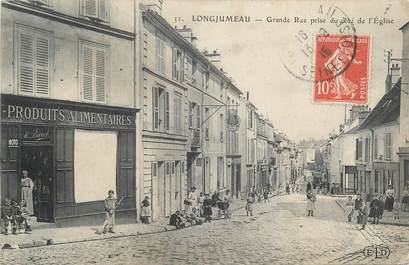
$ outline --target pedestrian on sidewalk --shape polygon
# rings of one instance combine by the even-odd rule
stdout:
[[[372,224],[380,223],[379,222],[379,211],[380,203],[378,197],[379,196],[374,196],[374,199],[371,201],[370,206],[370,210],[369,217],[372,217],[373,219]]]
[[[211,198],[209,193],[206,193],[205,200],[204,198],[203,205],[203,212],[205,219],[205,221],[211,222],[212,218],[212,208],[213,202]]]
[[[200,192],[200,194],[198,198],[198,203],[199,213],[200,217],[204,217],[203,208],[203,204],[205,197],[203,193],[204,192]]]
[[[365,202],[364,201],[360,210],[361,214],[362,217],[361,222],[362,225],[361,230],[364,230],[367,224],[368,219],[369,207],[369,200],[368,198]]]
[[[191,189],[191,191],[189,192],[187,200],[185,200],[186,209],[187,215],[188,213],[189,215],[193,208],[197,208],[197,200],[196,187],[193,186]]]
[[[380,195],[379,198],[379,219],[381,220],[383,217],[385,202],[385,197],[382,195]]]
[[[355,211],[354,201],[352,200],[352,196],[348,196],[348,199],[346,203],[346,210],[347,218],[348,222],[351,222],[352,217]]]
[[[394,199],[394,191],[392,187],[393,186],[389,186],[388,190],[386,190],[385,195],[386,193],[385,206],[385,210],[390,211],[394,210],[393,209]]]
[[[4,229],[4,234],[7,235],[15,229],[15,223],[13,219],[12,209],[12,205],[11,200],[7,197],[6,197],[1,208],[1,218],[2,218],[5,230]]]
[[[104,202],[105,206],[106,216],[103,226],[102,232],[105,234],[107,232],[111,233],[115,233],[114,229],[115,225],[115,210],[119,207],[123,197],[122,197],[120,201],[118,201],[113,190],[109,190],[108,192],[108,196],[105,200]]]
[[[404,208],[403,209],[403,210],[408,211],[409,211],[409,182],[408,184],[408,188],[407,186],[403,192],[402,203]]]
[[[310,192],[308,193],[307,194],[307,202],[306,209],[308,213],[308,216],[315,216],[313,215],[315,208],[315,204],[316,198],[314,194]]]
[[[149,200],[149,196],[145,196],[145,197],[141,204],[141,216],[140,218],[142,223],[145,224],[149,224],[149,219],[151,215],[151,205]]]
[[[395,220],[400,218],[400,215],[401,205],[398,198],[395,198],[394,204],[393,206],[393,210],[394,218]]]
[[[361,210],[363,202],[360,194],[358,194],[356,199],[355,200],[354,207],[355,205],[355,210],[357,213],[357,224],[361,224],[362,220],[362,215]]]
[[[253,216],[254,205],[256,201],[257,193],[255,190],[255,187],[253,186],[247,196],[247,201],[245,209],[246,209],[247,216]]]
[[[311,188],[312,188],[310,181],[308,181],[307,186],[307,190],[306,191],[307,193],[311,192]]]
[[[269,203],[269,198],[268,194],[269,196],[269,191],[266,189],[265,189],[263,194],[264,198],[264,199],[265,204],[268,200]]]
[[[232,202],[232,198],[229,188],[227,191],[226,189],[226,194],[225,194],[223,202],[224,202],[224,209],[223,211],[225,219],[231,219],[231,212]]]

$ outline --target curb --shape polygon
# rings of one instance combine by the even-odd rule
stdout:
[[[61,239],[45,239],[28,241],[15,244],[11,244],[5,243],[2,247],[3,250],[7,249],[11,250],[28,248],[41,247],[56,245],[61,245],[65,244],[86,242],[103,240],[130,237],[140,236],[145,235],[150,235],[168,232],[172,232],[172,231],[192,228],[197,225],[191,225],[178,229],[174,228],[162,227],[159,231],[139,232],[127,233],[119,232],[118,234],[110,235],[93,235],[89,237],[81,239],[69,239],[65,238]],[[235,208],[231,211],[236,213],[236,211],[244,209],[246,205]],[[268,198],[272,198],[281,195],[281,193],[277,193]],[[212,221],[217,221],[224,220],[224,218],[219,219],[215,219]]]

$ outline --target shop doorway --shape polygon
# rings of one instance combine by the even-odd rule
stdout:
[[[32,180],[34,185],[31,194],[33,201],[33,209],[34,215],[37,219],[38,222],[54,222],[54,206],[53,202],[54,186],[54,179],[52,163],[53,159],[52,152],[52,147],[48,145],[44,146],[32,146],[28,145],[21,148],[21,170],[28,170],[28,177]]]

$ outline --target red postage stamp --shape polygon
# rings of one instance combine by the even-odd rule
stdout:
[[[317,35],[316,40],[313,99],[316,102],[340,102],[356,104],[366,104],[368,101],[368,80],[369,66],[370,36],[344,35]]]

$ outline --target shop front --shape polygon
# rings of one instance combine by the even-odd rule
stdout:
[[[89,104],[9,95],[1,95],[1,187],[0,196],[2,201],[6,198],[20,201],[23,194],[32,204],[32,213],[39,222],[49,222],[62,226],[101,224],[105,215],[104,200],[109,189],[114,190],[118,198],[124,198],[117,212],[117,222],[132,222],[136,221],[135,140],[135,119],[136,109]],[[32,181],[23,181],[25,174]]]

